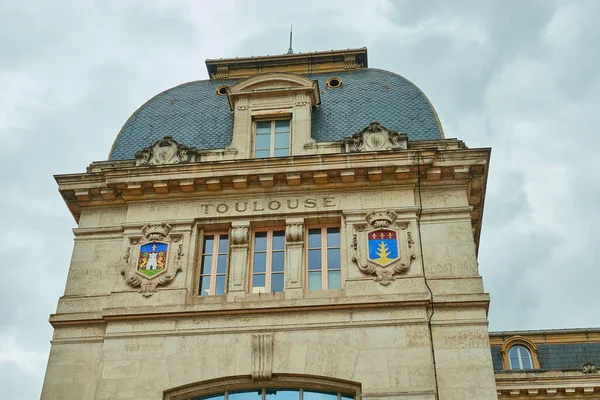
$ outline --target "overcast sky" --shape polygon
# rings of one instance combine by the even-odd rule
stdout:
[[[600,1],[506,1],[384,1],[122,1],[0,1],[0,169],[2,173],[1,219],[2,267],[0,303],[0,392],[3,398],[28,399],[39,397],[53,330],[47,321],[64,289],[72,247],[74,221],[58,193],[52,174],[83,172],[90,161],[106,159],[115,136],[130,114],[155,94],[180,83],[207,78],[204,59],[211,58],[275,54],[287,52],[289,24],[294,24],[294,50],[302,52],[368,46],[369,66],[397,72],[421,87],[435,106],[447,136],[461,138],[470,147],[493,147],[479,258],[480,270],[492,299],[489,317],[491,330],[599,327],[600,241],[598,205],[600,194],[598,131],[600,124],[600,24]]]

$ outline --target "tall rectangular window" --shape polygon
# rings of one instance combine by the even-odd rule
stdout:
[[[228,234],[206,234],[204,236],[200,269],[199,296],[218,295],[225,294],[226,290],[228,255]]]
[[[274,120],[272,121],[256,121],[255,126],[254,155],[255,158],[262,158],[288,156],[290,155],[290,120]]]
[[[321,227],[317,228],[309,228],[307,240],[308,264],[308,290],[337,289],[341,289],[341,266],[340,243],[340,229],[337,227]]]
[[[254,233],[253,251],[252,258],[253,262],[252,277],[252,293],[267,292],[284,292],[284,286],[285,246],[285,230],[270,230],[268,231],[259,231]]]

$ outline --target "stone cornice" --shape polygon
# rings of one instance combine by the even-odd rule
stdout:
[[[543,398],[550,396],[554,399],[559,398],[580,399],[578,398],[591,399],[596,399],[600,391],[600,374],[586,375],[579,371],[533,371],[531,372],[496,372],[495,376],[497,388],[498,397],[515,399],[536,397]]]
[[[339,189],[384,184],[417,184],[419,171],[421,184],[428,187],[442,187],[462,182],[467,188],[475,241],[478,245],[490,154],[490,148],[475,149],[457,148],[446,150],[423,148],[396,151],[308,155],[281,158],[229,160],[183,164],[135,167],[126,163],[94,163],[86,173],[59,175],[55,176],[61,195],[77,221],[82,207],[89,207],[122,205],[132,201],[202,197],[236,193],[243,194],[258,190],[265,193],[273,187],[280,192],[282,186],[288,186],[290,191],[299,190]]]
[[[171,318],[189,318],[217,316],[264,314],[310,312],[324,311],[325,312],[367,309],[427,307],[431,304],[431,298],[425,293],[379,296],[364,296],[348,298],[336,298],[334,303],[329,298],[285,300],[270,301],[264,300],[239,303],[235,302],[226,302],[224,297],[222,302],[195,304],[189,304],[185,306],[155,306],[135,307],[126,309],[120,308],[113,308],[105,309],[99,313],[64,313],[52,314],[49,321],[55,327],[103,324],[109,321],[130,320],[149,320]],[[435,300],[436,306],[453,308],[458,307],[487,307],[490,298],[487,294],[471,295],[437,296]]]
[[[368,67],[367,51],[365,47],[356,49],[336,50],[316,52],[288,54],[265,56],[216,59],[206,59],[206,66],[211,79],[239,79],[266,72],[290,72],[300,74],[321,73],[352,70]]]

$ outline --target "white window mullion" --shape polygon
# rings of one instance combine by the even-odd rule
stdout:
[[[327,241],[327,227],[321,227],[321,247],[322,259],[321,263],[322,267],[321,269],[322,273],[322,290],[328,290],[328,279],[327,274],[328,276],[327,263],[327,250],[328,246]]]
[[[273,157],[274,157],[275,153],[275,125],[276,123],[274,119],[272,122],[271,120],[271,126],[270,145],[270,156]]]

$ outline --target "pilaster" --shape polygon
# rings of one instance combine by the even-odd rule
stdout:
[[[247,263],[249,248],[249,239],[250,221],[234,221],[232,224],[230,238],[230,276],[228,288],[228,300],[234,300],[237,298],[245,298],[247,285]]]
[[[303,294],[303,288],[302,269],[304,257],[304,220],[301,218],[288,218],[286,221],[286,263],[285,292],[286,298],[301,298]]]

